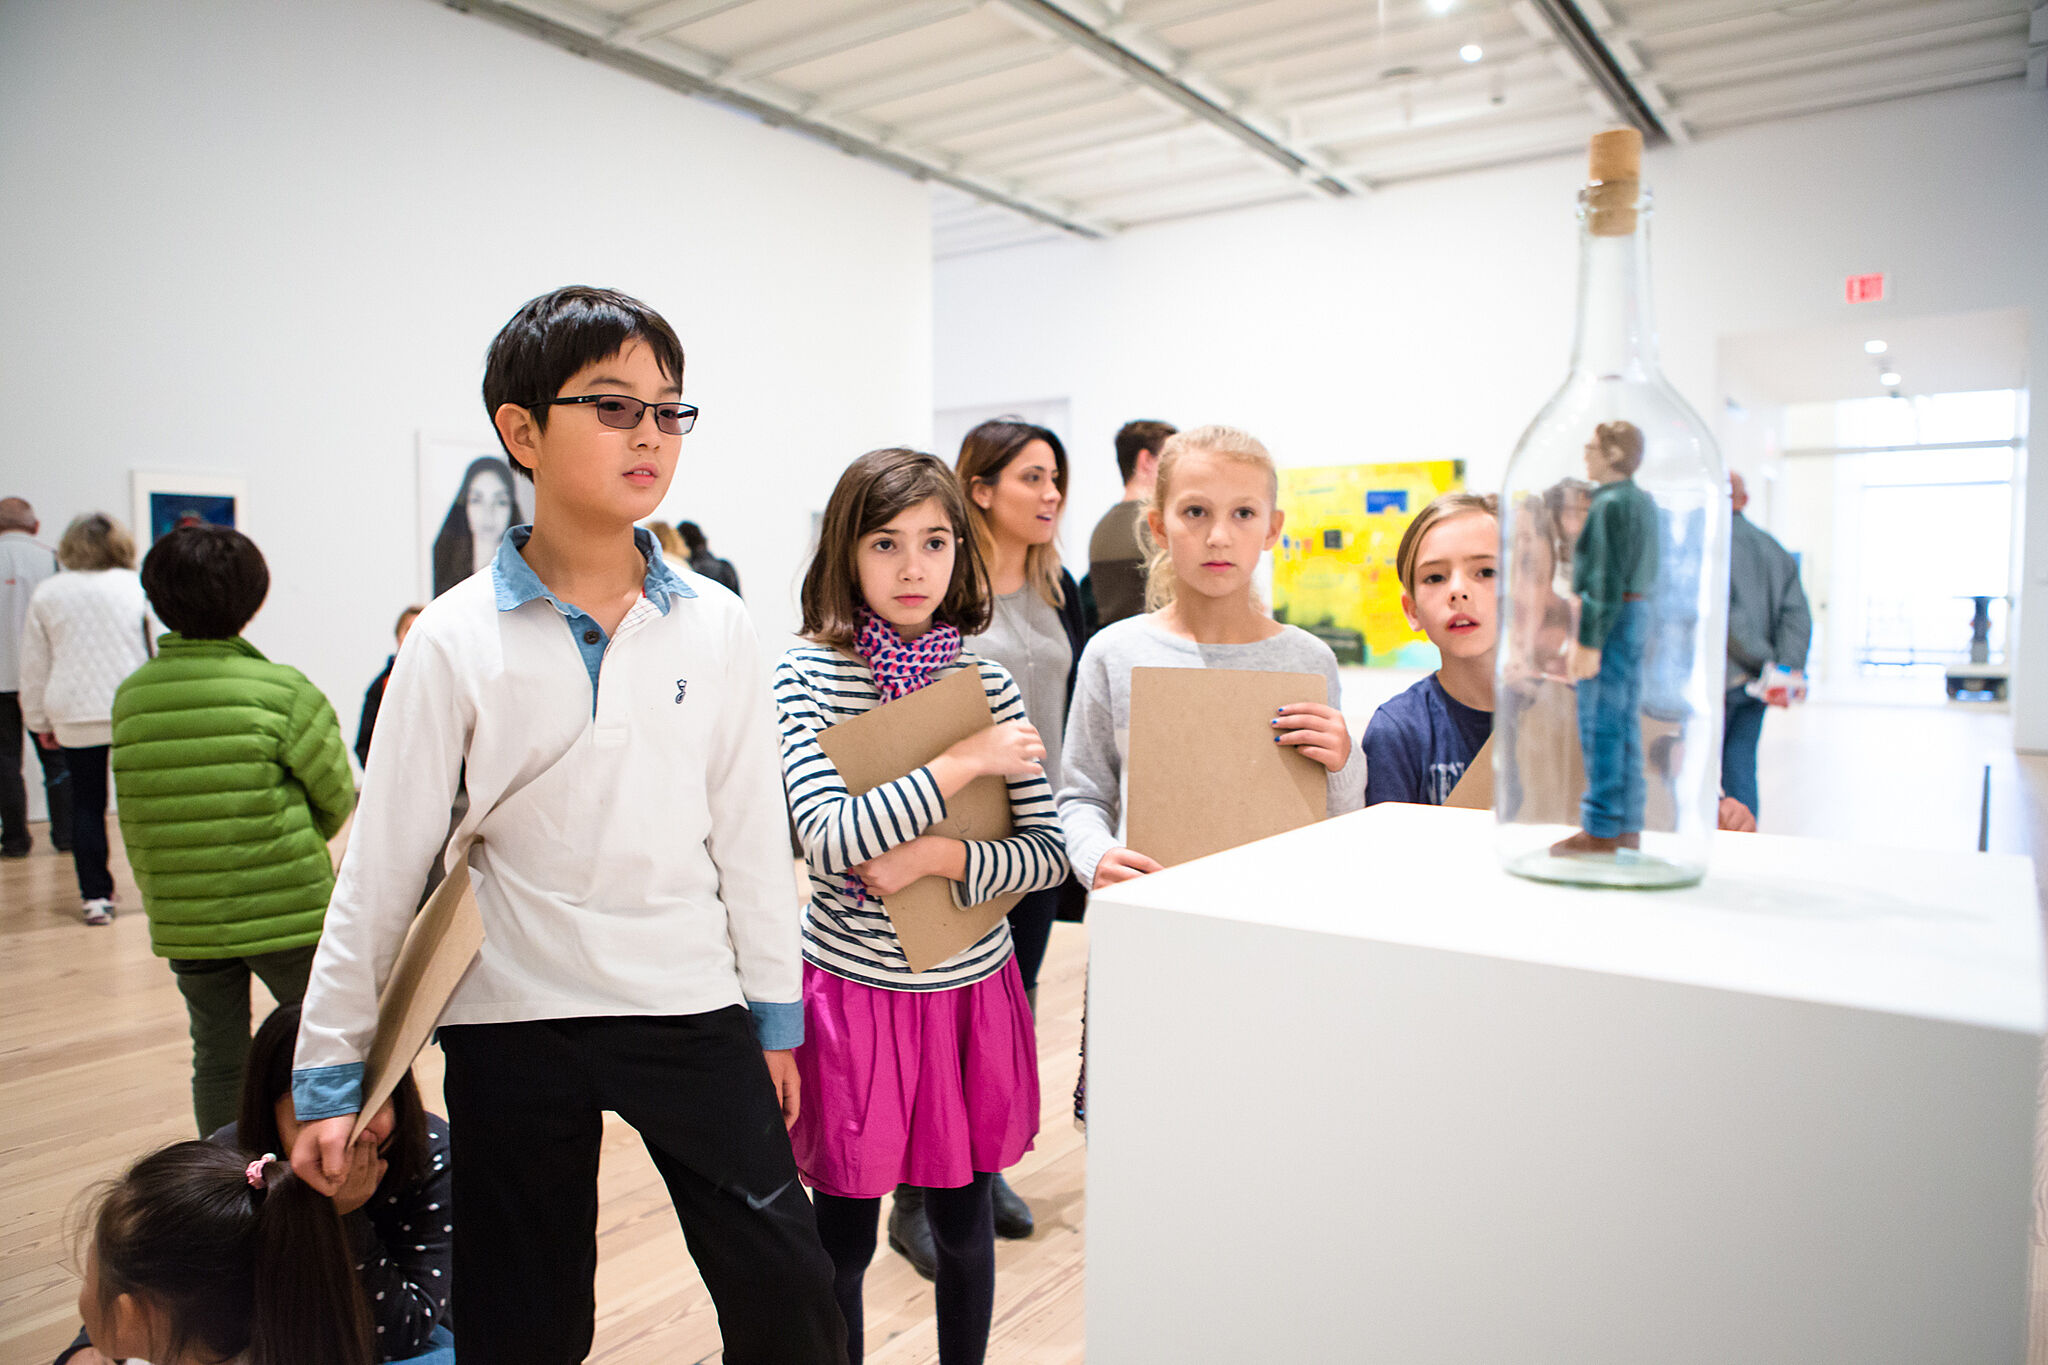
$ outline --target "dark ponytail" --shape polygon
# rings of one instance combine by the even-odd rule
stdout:
[[[284,1161],[266,1161],[252,1186],[245,1157],[210,1142],[188,1140],[143,1157],[102,1196],[92,1222],[92,1246],[102,1304],[125,1292],[155,1307],[170,1337],[157,1345],[169,1359],[183,1359],[188,1352],[215,1360],[247,1355],[247,1365],[370,1365],[373,1359],[368,1318],[353,1272],[345,1233],[331,1200],[296,1178]]]

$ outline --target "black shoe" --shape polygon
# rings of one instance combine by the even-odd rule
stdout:
[[[1011,1189],[1002,1174],[998,1173],[992,1177],[991,1190],[995,1233],[1000,1238],[1018,1240],[1030,1238],[1034,1230],[1034,1220],[1030,1209],[1024,1200]]]
[[[0,848],[0,859],[13,860],[25,859],[30,855],[32,845],[25,844],[18,847],[8,847]]]
[[[929,1281],[935,1279],[936,1251],[924,1204],[924,1189],[906,1185],[897,1187],[888,1226],[888,1246],[906,1259],[917,1273]]]

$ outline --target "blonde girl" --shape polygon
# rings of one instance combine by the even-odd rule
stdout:
[[[1366,767],[1335,704],[1341,693],[1336,661],[1328,646],[1304,630],[1272,620],[1254,595],[1253,579],[1261,557],[1277,543],[1284,520],[1277,501],[1277,470],[1266,448],[1247,432],[1224,426],[1207,426],[1181,432],[1165,441],[1152,497],[1143,511],[1155,545],[1148,571],[1146,615],[1121,621],[1097,633],[1082,655],[1067,729],[1059,812],[1076,875],[1094,889],[1160,870],[1156,861],[1122,843],[1124,756],[1130,722],[1130,678],[1134,667],[1203,667],[1321,673],[1327,680],[1328,702],[1289,704],[1267,722],[1276,742],[1294,746],[1327,768],[1328,812],[1333,815],[1362,807]]]
[[[985,1354],[995,1286],[990,1180],[1029,1150],[1037,1131],[1039,1096],[1034,1031],[1005,920],[945,963],[912,972],[880,900],[925,876],[944,877],[961,907],[1058,884],[1069,872],[1042,764],[1046,753],[1007,671],[960,648],[989,620],[988,583],[955,474],[930,454],[888,448],[863,455],[844,472],[825,510],[819,544],[802,588],[803,634],[812,643],[789,651],[774,675],[786,785],[811,879],[803,932],[805,1041],[795,1052],[803,1103],[790,1135],[799,1171],[814,1189],[819,1236],[831,1258],[854,1365],[863,1357],[862,1280],[876,1245],[880,1197],[903,1185],[920,1187],[935,1244],[938,1355],[945,1365],[975,1365]],[[853,798],[817,741],[822,730],[962,670],[978,675],[996,723],[902,778]],[[967,841],[925,834],[952,797],[982,775],[1007,779],[1013,833],[1000,841]]]

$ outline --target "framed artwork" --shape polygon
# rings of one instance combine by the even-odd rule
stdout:
[[[1400,606],[1401,588],[1395,562],[1400,541],[1413,517],[1437,495],[1464,487],[1464,461],[1444,461],[1281,469],[1280,504],[1286,515],[1283,537],[1273,556],[1274,614],[1278,620],[1305,628],[1329,644],[1340,663],[1400,668],[1437,668],[1437,652],[1421,633],[1410,629]]]
[[[246,487],[243,479],[226,476],[139,471],[131,471],[132,527],[139,546],[144,551],[160,537],[180,525],[201,524],[246,529],[242,524]]]
[[[490,563],[509,527],[533,520],[532,481],[514,473],[494,435],[474,436],[420,432],[418,438],[417,471],[417,537],[421,601],[435,597]]]

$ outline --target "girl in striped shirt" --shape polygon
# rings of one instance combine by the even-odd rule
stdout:
[[[853,1365],[863,1358],[862,1278],[876,1247],[880,1197],[903,1183],[922,1188],[936,1249],[937,1331],[942,1365],[974,1365],[984,1359],[995,1281],[990,1179],[1029,1151],[1037,1130],[1039,1095],[1033,1027],[1005,920],[945,963],[911,972],[880,899],[927,875],[949,879],[959,906],[1059,884],[1069,871],[1037,732],[1025,719],[1019,688],[1001,666],[961,651],[961,637],[987,628],[989,587],[954,474],[931,455],[889,448],[861,456],[843,474],[825,511],[818,549],[802,586],[805,645],[784,656],[774,678],[786,785],[809,870],[811,894],[803,926],[805,1041],[796,1054],[803,1101],[790,1137],[804,1181],[813,1187],[820,1237],[831,1257]],[[817,741],[822,730],[965,668],[978,671],[996,723],[903,777],[853,798]],[[952,797],[982,775],[1007,779],[1013,833],[998,841],[967,841],[924,834]]]

